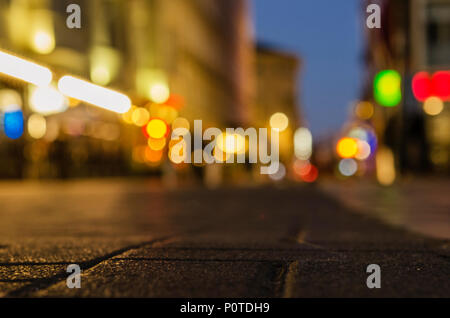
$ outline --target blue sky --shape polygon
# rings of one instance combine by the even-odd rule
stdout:
[[[297,53],[303,59],[304,67],[300,75],[299,88],[300,93],[299,100],[308,124],[315,136],[333,133],[339,129],[346,120],[350,103],[358,99],[360,90],[360,82],[362,74],[362,64],[361,60],[364,12],[361,8],[361,0],[253,0],[252,5],[255,32],[257,40]]]

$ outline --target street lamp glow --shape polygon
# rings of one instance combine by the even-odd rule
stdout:
[[[270,119],[270,126],[274,129],[279,131],[280,132],[284,131],[288,126],[289,124],[289,120],[287,116],[284,113],[278,112],[274,114],[273,114]]]
[[[47,68],[37,64],[28,61],[10,54],[0,51],[0,72],[7,75],[32,84],[39,86],[45,86],[49,85],[52,79],[52,72]]]
[[[153,101],[160,104],[165,102],[169,99],[170,93],[169,87],[164,83],[154,83],[150,88],[150,96]]]
[[[63,112],[68,108],[68,102],[66,98],[56,89],[51,86],[46,87],[36,87],[32,92],[30,98],[30,107],[34,112],[39,113],[43,115],[48,115]]]
[[[63,76],[58,83],[59,90],[65,95],[108,110],[119,113],[126,113],[131,107],[131,100],[125,95],[120,93],[88,82],[71,76]]]
[[[313,142],[312,135],[309,129],[302,127],[297,129],[294,135],[294,144],[295,156],[299,159],[303,160],[307,160],[311,157],[312,153]]]
[[[216,144],[219,150],[224,153],[229,154],[241,154],[245,152],[246,148],[246,141],[244,136],[236,133],[231,134],[223,133],[217,137]]]
[[[35,51],[41,54],[48,54],[52,52],[54,50],[55,46],[55,40],[53,35],[45,30],[38,30],[34,33],[33,37],[32,46]]]

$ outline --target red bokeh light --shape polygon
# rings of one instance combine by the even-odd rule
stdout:
[[[432,94],[442,99],[443,100],[449,100],[450,98],[450,71],[439,71],[435,73],[434,74],[431,81],[433,90]]]
[[[439,71],[434,73],[432,77],[426,72],[420,72],[416,74],[413,78],[412,83],[412,87],[413,93],[417,100],[421,101],[425,101],[428,97],[434,96],[438,97],[443,100],[450,100],[450,71]]]
[[[432,86],[429,74],[426,72],[418,72],[413,78],[412,83],[412,87],[413,93],[417,100],[422,101],[426,100],[432,93]]]
[[[304,182],[311,183],[317,180],[318,176],[318,170],[314,165],[310,165],[310,168],[308,173],[304,175],[301,176],[301,177]]]
[[[147,131],[147,127],[148,123],[146,124],[142,127],[142,132],[146,139],[150,138],[150,137]]]

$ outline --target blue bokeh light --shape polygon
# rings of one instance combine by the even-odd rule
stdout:
[[[23,133],[24,129],[24,125],[23,114],[21,110],[17,110],[19,111],[6,112],[3,117],[3,123],[4,131],[7,137],[11,139],[17,139],[21,137]]]

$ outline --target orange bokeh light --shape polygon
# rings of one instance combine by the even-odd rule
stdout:
[[[163,151],[155,151],[151,149],[148,147],[146,147],[145,152],[145,160],[148,162],[152,163],[159,162],[162,158]]]

